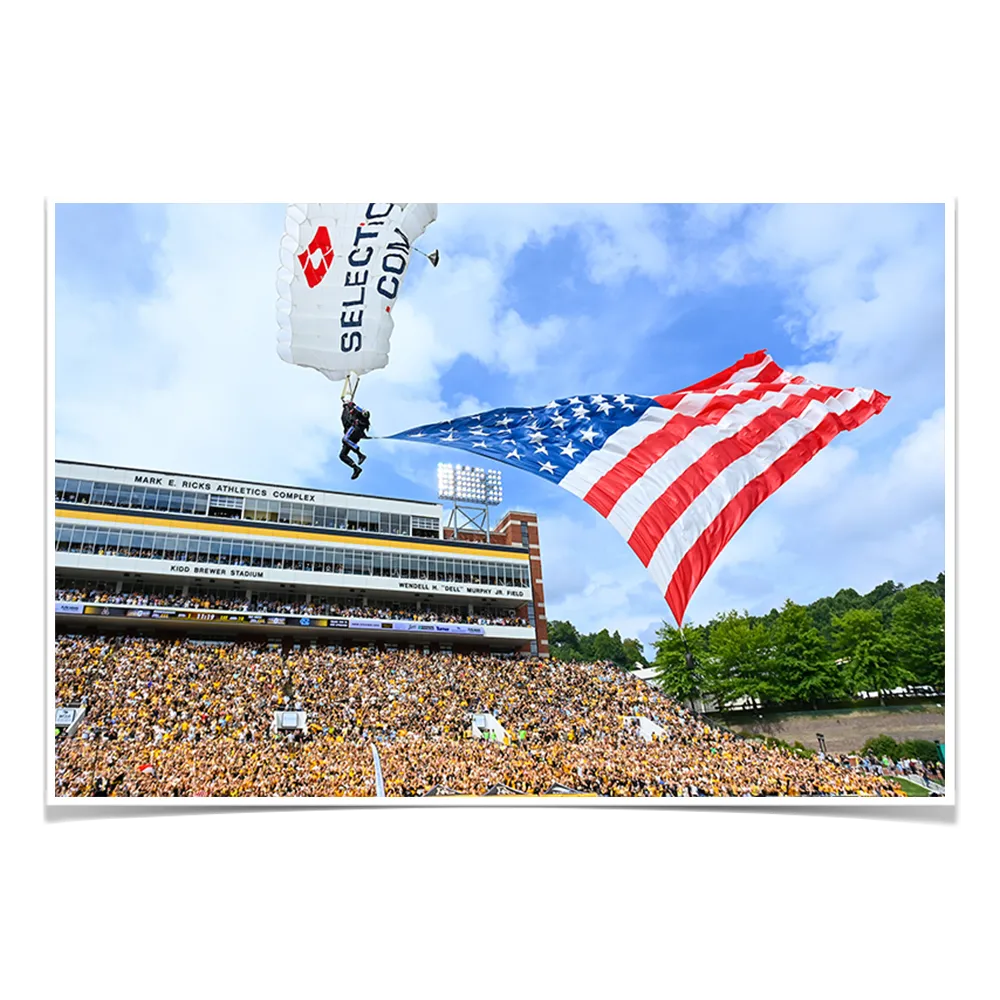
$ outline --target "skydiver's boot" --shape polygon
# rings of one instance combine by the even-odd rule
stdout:
[[[355,464],[354,469],[352,476],[352,480],[357,479],[361,475],[362,471],[361,467]]]

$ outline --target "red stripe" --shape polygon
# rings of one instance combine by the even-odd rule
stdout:
[[[769,409],[732,436],[716,443],[701,458],[685,470],[646,511],[637,523],[627,543],[647,567],[657,547],[666,533],[687,508],[729,465],[750,453],[788,421],[800,416],[812,400],[811,391],[801,396],[789,397],[785,405]]]
[[[776,381],[785,372],[772,359],[760,372],[745,381],[761,383],[767,383]]]
[[[862,401],[845,414],[828,414],[818,426],[741,490],[709,525],[680,561],[664,597],[680,624],[692,594],[722,550],[755,509],[842,431],[856,428],[884,408],[890,398],[876,391],[870,401]]]
[[[684,389],[678,392],[688,392],[716,388],[727,383],[740,370],[756,366],[764,362],[767,357],[767,351],[761,350],[746,355],[739,361],[720,372]]]
[[[715,425],[741,403],[762,399],[767,393],[782,393],[785,400],[792,398],[816,399],[824,402],[843,390],[818,386],[799,396],[787,392],[788,383],[771,383],[733,394],[723,394],[712,397],[696,417],[678,414],[661,428],[647,436],[588,490],[584,500],[603,516],[607,517],[624,492],[670,449],[682,441],[698,426]],[[775,401],[775,407],[782,405]]]

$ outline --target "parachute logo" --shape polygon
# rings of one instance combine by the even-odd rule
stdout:
[[[328,230],[325,225],[318,227],[306,250],[297,256],[302,267],[308,286],[312,288],[319,284],[327,274],[334,255]]]

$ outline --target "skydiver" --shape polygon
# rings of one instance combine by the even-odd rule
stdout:
[[[344,406],[342,416],[342,422],[345,428],[340,455],[340,460],[352,468],[352,480],[357,478],[362,472],[361,466],[367,457],[359,449],[359,442],[368,436],[367,432],[370,426],[370,416],[369,411],[362,409],[349,400]],[[349,454],[353,451],[358,455],[358,464],[354,462]]]
[[[350,430],[354,423],[357,415],[360,413],[360,408],[351,400],[349,399],[344,401],[342,412],[342,424],[345,435]]]

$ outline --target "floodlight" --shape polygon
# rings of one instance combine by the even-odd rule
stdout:
[[[499,470],[491,470],[463,465],[454,465],[442,463],[438,465],[438,497],[442,499],[493,506],[502,503],[502,489],[501,474]]]

